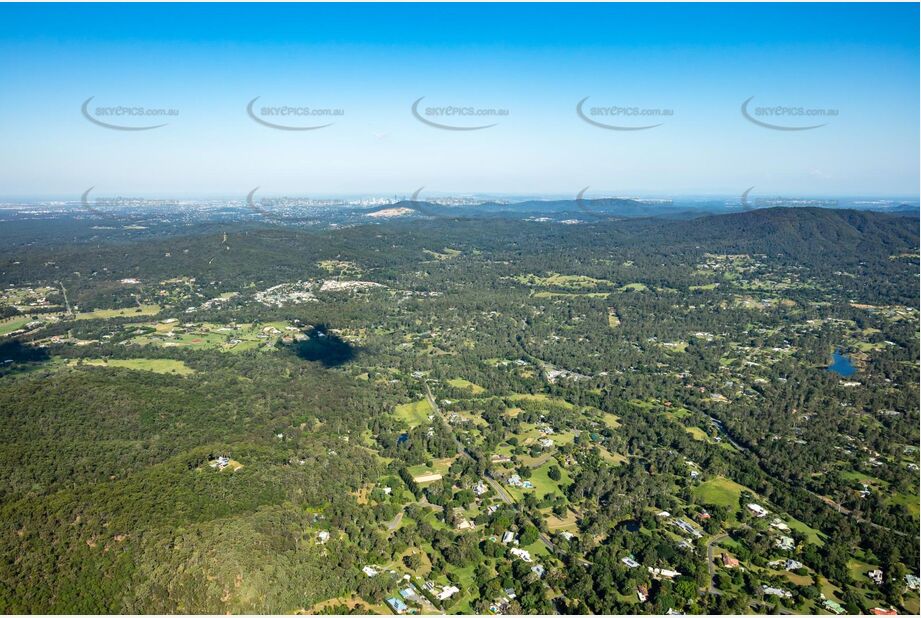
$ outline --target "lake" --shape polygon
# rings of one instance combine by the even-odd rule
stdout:
[[[837,349],[833,354],[833,359],[831,364],[826,369],[844,377],[848,377],[854,374],[857,370],[848,357],[840,353]]]

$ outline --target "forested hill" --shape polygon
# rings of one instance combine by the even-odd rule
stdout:
[[[919,222],[917,218],[863,211],[816,208],[771,208],[723,215],[704,216],[690,221],[673,224],[676,232],[689,241],[719,241],[737,245],[742,249],[762,252],[781,253],[806,259],[811,256],[860,259],[870,256],[888,256],[895,252],[918,247]]]

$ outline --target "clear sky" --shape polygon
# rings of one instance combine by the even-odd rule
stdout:
[[[751,185],[766,195],[919,195],[919,9],[917,4],[506,5],[174,5],[2,5],[0,18],[0,196],[77,196],[91,185],[102,195],[236,195],[259,185],[265,195],[406,194],[421,186],[434,193],[573,194],[588,184],[599,194],[738,194]],[[283,118],[288,125],[334,124],[314,131],[284,131],[263,126],[246,115],[246,105],[257,96],[256,115],[263,105],[343,110],[337,118]],[[487,124],[480,118],[435,118],[425,108],[447,106],[508,110],[493,127],[475,131],[444,131],[417,120],[410,107],[421,96],[420,116],[456,126]],[[163,119],[98,116],[96,106],[178,109],[178,115]],[[755,116],[760,105],[838,111],[831,118]],[[672,110],[672,116],[655,118],[591,115],[595,106]],[[90,96],[89,116],[127,126],[168,124],[145,132],[102,128],[85,117],[80,108]],[[623,126],[662,125],[648,130],[620,131],[596,127],[577,116],[576,105],[587,96],[582,112],[597,121]],[[826,125],[805,131],[772,130],[745,119],[740,108],[750,96],[749,115],[780,126]]]

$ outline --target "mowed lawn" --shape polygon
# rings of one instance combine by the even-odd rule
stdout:
[[[170,359],[83,359],[82,364],[97,367],[104,367],[121,368],[135,370],[149,371],[162,374],[189,375],[195,373],[194,369],[190,368],[182,361]],[[78,361],[70,361],[70,366],[79,366]]]
[[[447,458],[437,459],[433,460],[433,465],[430,467],[425,464],[420,464],[408,467],[408,471],[413,478],[421,477],[433,474],[439,474],[443,475],[447,473],[455,458],[453,457],[449,457]]]
[[[475,395],[482,394],[485,390],[485,388],[462,378],[455,378],[447,380],[447,384],[456,388],[462,388],[470,390]]]
[[[27,316],[21,316],[7,319],[5,320],[0,320],[0,336],[4,336],[21,328],[32,320],[32,318]]]
[[[694,489],[693,493],[696,500],[702,504],[710,504],[727,508],[734,512],[739,510],[739,501],[742,491],[748,490],[747,488],[725,477],[720,476],[709,480],[703,483]]]
[[[563,467],[559,463],[556,459],[551,458],[541,466],[532,470],[532,475],[530,479],[522,479],[529,480],[534,484],[534,489],[527,489],[505,485],[505,489],[518,501],[523,500],[524,495],[528,493],[535,493],[539,498],[549,493],[555,496],[565,496],[564,489],[572,482],[569,472]],[[549,478],[549,470],[551,466],[556,466],[560,468],[561,478],[558,482]]]
[[[421,399],[410,403],[400,404],[395,407],[394,413],[397,418],[406,422],[412,428],[429,422],[428,416],[433,413],[431,407],[426,399]]]
[[[121,309],[102,309],[86,312],[81,312],[76,315],[76,320],[104,319],[141,316],[149,316],[158,314],[161,308],[157,305],[143,305],[139,307],[132,307]]]

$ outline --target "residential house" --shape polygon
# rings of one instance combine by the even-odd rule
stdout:
[[[795,542],[793,538],[788,536],[782,536],[775,541],[775,546],[782,550],[787,551],[792,551],[795,547]]]
[[[399,598],[395,597],[391,597],[386,599],[387,604],[396,612],[399,614],[403,614],[408,610],[408,606]]]
[[[794,571],[800,569],[804,567],[803,563],[793,559],[787,559],[785,563],[784,567],[786,571]]]
[[[829,599],[823,599],[823,604],[824,608],[828,610],[837,615],[845,613],[845,609],[838,603]]]
[[[755,503],[750,503],[746,505],[748,509],[754,516],[759,517],[759,518],[764,517],[770,513],[763,507]]]
[[[780,588],[762,585],[763,594],[773,596],[777,596],[785,598],[792,598],[792,594],[787,590]]]
[[[776,529],[783,531],[790,531],[790,527],[784,522],[779,518],[774,518],[770,525]]]
[[[681,575],[681,573],[677,571],[663,568],[659,568],[647,567],[647,569],[654,579],[659,579],[663,578],[670,579]]]
[[[436,596],[437,599],[441,601],[447,600],[448,598],[461,591],[457,586],[450,585],[443,588]]]
[[[688,522],[684,520],[675,518],[677,519],[672,520],[672,523],[683,531],[697,538],[700,538],[704,535],[692,525]]]

